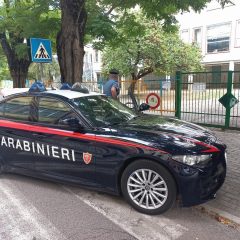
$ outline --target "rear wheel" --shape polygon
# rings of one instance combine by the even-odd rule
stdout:
[[[121,186],[122,192],[125,198],[134,208],[140,212],[147,214],[153,215],[162,213],[166,211],[171,208],[176,199],[176,185],[173,178],[169,172],[161,165],[157,163],[147,160],[137,160],[128,166],[123,173],[121,180]]]

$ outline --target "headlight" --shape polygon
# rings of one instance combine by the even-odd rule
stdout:
[[[191,166],[194,165],[201,164],[209,161],[210,160],[212,155],[211,154],[209,155],[184,155],[172,156],[172,160],[173,159],[177,161]]]

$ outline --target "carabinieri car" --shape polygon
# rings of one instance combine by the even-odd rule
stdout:
[[[36,92],[28,91],[7,96],[0,103],[0,172],[10,172],[72,184],[76,184],[117,195],[122,195],[138,211],[147,214],[159,214],[169,209],[178,197],[182,206],[190,206],[202,203],[214,197],[216,192],[224,182],[226,171],[226,146],[209,131],[199,126],[172,118],[166,118],[134,111],[117,101],[97,93],[83,93],[71,90],[51,90]]]

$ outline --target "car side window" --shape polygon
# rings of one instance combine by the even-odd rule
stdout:
[[[69,115],[73,114],[71,108],[65,104],[63,102],[53,98],[40,98],[39,107],[38,117],[38,121],[42,123],[54,124],[58,124],[60,119],[62,119]]]
[[[7,101],[4,103],[0,104],[1,105],[0,112],[3,112],[3,116],[1,113],[1,117],[2,116],[9,119],[20,120],[27,121],[29,120],[30,106],[32,99],[32,97],[17,97]]]

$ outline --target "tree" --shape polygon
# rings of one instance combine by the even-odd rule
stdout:
[[[73,83],[82,81],[83,67],[84,48],[84,44],[90,42],[94,39],[97,39],[98,43],[102,42],[99,40],[108,40],[114,36],[113,21],[109,17],[111,13],[111,9],[109,12],[108,6],[112,3],[107,1],[83,0],[60,0],[60,6],[62,11],[61,24],[61,29],[57,36],[57,50],[60,68],[61,73],[63,81]]]
[[[150,20],[141,13],[136,14],[130,13],[125,13],[122,22],[118,24],[118,38],[113,41],[110,46],[106,47],[103,54],[103,62],[105,71],[112,68],[116,68],[126,77],[131,76],[133,81],[129,87],[129,94],[133,100],[133,104],[136,105],[135,99],[133,96],[136,81],[150,73],[165,74],[169,75],[178,70],[188,71],[195,70],[199,70],[201,67],[200,60],[201,62],[201,53],[198,47],[183,43],[180,39],[177,32],[165,32],[159,21],[155,20]]]
[[[41,79],[41,75],[40,73],[42,70],[44,78],[44,79],[52,83],[53,79],[60,76],[60,71],[58,62],[56,60],[52,60],[54,61],[50,64],[44,64],[43,68],[44,69],[40,70],[40,66],[38,63],[34,63],[29,67],[28,78],[28,79],[32,79],[37,80]],[[46,84],[45,80],[44,83]]]
[[[179,11],[188,11],[190,7],[197,11],[201,10],[211,0],[187,0],[181,1],[157,0],[102,0],[98,1],[92,0],[60,0],[60,4],[62,13],[61,24],[61,30],[57,37],[57,47],[61,72],[64,81],[68,81],[73,83],[78,81],[82,81],[82,75],[84,51],[84,41],[95,38],[98,47],[102,47],[105,40],[110,41],[115,39],[116,35],[115,29],[118,17],[118,13],[126,12],[126,10],[137,8],[141,9],[145,16],[152,19],[156,19],[163,22],[163,29],[170,29],[176,22],[174,15]],[[227,0],[218,0],[222,4],[231,1]]]
[[[51,4],[50,0],[43,1],[39,0],[4,0],[3,4],[0,7],[0,43],[7,60],[14,87],[25,87],[25,80],[27,77],[29,67],[31,63],[29,56],[29,48],[26,43],[26,39],[33,37],[53,37],[55,34],[58,28],[59,18],[59,14],[55,11],[50,11]]]
[[[10,74],[8,68],[7,60],[4,54],[3,54],[1,46],[0,47],[0,81],[6,79],[10,79]]]
[[[197,1],[187,0],[182,1],[154,0],[102,0],[98,1],[92,0],[5,0],[0,2],[0,43],[7,58],[8,63],[11,75],[14,81],[14,86],[20,87],[24,85],[30,63],[28,52],[28,48],[24,41],[30,37],[57,38],[57,50],[59,57],[59,62],[62,76],[68,81],[74,82],[82,80],[82,74],[84,51],[84,43],[96,37],[98,46],[103,46],[104,40],[110,41],[116,37],[116,24],[118,20],[118,13],[124,12],[128,9],[139,7],[148,18],[158,19],[163,21],[163,27],[170,28],[176,19],[172,16],[180,10],[187,10],[191,6],[195,11],[202,9],[209,0],[195,0]],[[218,0],[221,2],[230,2],[227,0]],[[61,23],[60,20],[60,9],[61,11]],[[56,32],[60,32],[57,36]]]
[[[141,14],[130,14],[121,24],[118,29],[118,38],[105,48],[103,52],[103,58],[104,70],[115,68],[119,69],[124,76],[131,76],[132,80],[137,80],[152,72],[163,74],[170,74],[178,70],[187,71],[201,69],[201,53],[197,46],[183,43],[179,37],[177,32],[168,32],[164,31],[160,23],[155,20],[150,20]]]
[[[61,29],[57,36],[57,50],[59,62],[61,73],[63,80],[73,83],[82,80],[83,68],[84,45],[85,27],[87,19],[87,13],[85,7],[85,0],[60,0],[61,7],[62,11],[61,25]]]

